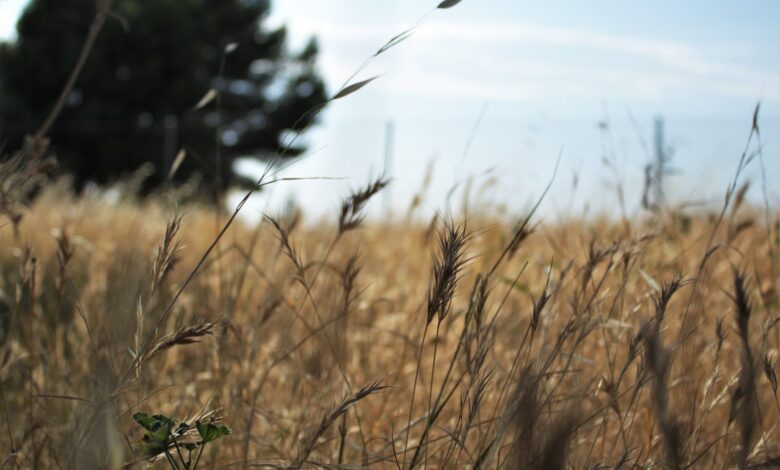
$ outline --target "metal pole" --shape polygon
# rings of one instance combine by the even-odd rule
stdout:
[[[393,120],[388,120],[386,124],[385,135],[384,173],[386,178],[391,178],[393,174],[394,154],[395,126]],[[384,191],[384,201],[385,211],[389,214],[392,208],[392,197],[390,188],[386,188]]]
[[[663,117],[659,115],[655,118],[654,135],[655,164],[654,179],[654,204],[659,207],[662,206],[665,197],[663,187],[663,178],[666,171],[666,167],[667,161],[665,149],[664,122]]]

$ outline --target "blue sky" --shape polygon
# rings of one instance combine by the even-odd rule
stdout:
[[[354,95],[335,103],[322,115],[322,124],[305,137],[314,153],[288,170],[288,176],[330,176],[345,180],[286,184],[259,198],[253,210],[280,207],[290,196],[315,213],[335,209],[341,196],[383,169],[384,130],[388,120],[395,123],[392,205],[399,212],[418,189],[431,160],[437,169],[425,206],[428,213],[443,206],[448,190],[474,176],[474,187],[491,180],[482,197],[519,211],[541,191],[551,175],[557,155],[562,152],[561,168],[545,208],[555,213],[606,210],[615,204],[611,185],[619,180],[627,187],[629,210],[637,207],[643,167],[649,158],[653,116],[663,114],[679,175],[669,182],[668,192],[676,201],[720,200],[744,144],[755,102],[762,101],[762,126],[768,175],[779,175],[780,89],[780,2],[675,1],[629,2],[615,0],[591,2],[567,1],[465,0],[453,9],[432,12],[411,38],[370,64],[359,78],[382,74],[382,78]],[[275,0],[270,23],[288,25],[293,46],[301,44],[311,35],[317,35],[321,45],[320,68],[333,91],[380,45],[427,13],[438,2],[415,0]],[[22,0],[0,0],[0,36],[8,37]],[[614,169],[605,168],[602,157],[606,150],[614,160]],[[611,132],[604,134],[596,123],[609,120]],[[747,176],[757,178],[757,164]],[[777,202],[778,190],[773,188],[772,198]],[[579,183],[573,192],[575,174]]]

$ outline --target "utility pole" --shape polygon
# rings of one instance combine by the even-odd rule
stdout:
[[[659,115],[655,117],[654,130],[654,149],[655,157],[653,177],[654,183],[654,204],[659,208],[663,205],[665,197],[663,179],[667,170],[668,158],[665,146],[664,121],[663,117]]]
[[[384,167],[384,176],[390,179],[393,175],[395,132],[395,125],[393,120],[389,119],[386,124],[385,133],[385,144]],[[383,193],[384,199],[385,212],[389,215],[392,208],[392,195],[389,187],[384,189]]]

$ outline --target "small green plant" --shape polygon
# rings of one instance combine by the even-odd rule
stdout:
[[[148,457],[153,458],[163,454],[172,469],[195,469],[198,465],[206,444],[231,433],[230,427],[216,424],[212,421],[205,423],[197,421],[192,425],[182,421],[177,424],[176,420],[164,415],[150,415],[138,412],[133,415],[134,420],[146,430],[139,449]],[[193,463],[193,453],[197,449],[197,454]],[[186,450],[186,460],[182,452]],[[178,461],[174,456],[173,451],[175,451]],[[196,431],[200,438],[195,437]]]

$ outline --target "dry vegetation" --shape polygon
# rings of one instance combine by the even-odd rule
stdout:
[[[0,230],[2,278],[2,451],[8,468],[101,468],[151,464],[139,444],[144,431],[131,419],[135,412],[161,413],[188,421],[215,419],[232,427],[232,434],[206,448],[200,467],[429,467],[433,468],[770,467],[780,463],[775,365],[778,345],[778,214],[742,207],[743,192],[731,191],[724,214],[686,216],[669,213],[622,223],[591,221],[532,225],[527,219],[514,226],[496,219],[440,220],[428,227],[412,223],[383,224],[363,222],[364,205],[385,185],[381,179],[348,197],[330,225],[303,225],[294,215],[266,219],[256,227],[234,223],[215,247],[213,243],[224,224],[213,211],[195,206],[175,209],[173,194],[137,201],[131,185],[77,197],[53,182],[26,208],[10,202],[9,223]],[[169,465],[158,455],[156,466]]]
[[[581,220],[544,224],[532,213],[515,224],[499,216],[442,217],[427,225],[404,220],[382,223],[364,221],[366,205],[388,182],[378,179],[351,194],[329,223],[304,225],[296,214],[265,218],[253,228],[234,219],[243,202],[230,217],[194,204],[180,206],[174,192],[138,200],[133,179],[108,190],[73,196],[65,183],[47,180],[46,130],[59,111],[56,105],[51,117],[21,151],[0,163],[0,372],[0,468],[194,468],[508,468],[767,468],[780,466],[776,364],[780,342],[780,214],[767,203],[763,209],[748,207],[740,174],[759,154],[750,153],[750,140],[720,210],[687,214],[657,208],[631,220]],[[161,449],[143,443],[139,412],[175,417],[188,425],[166,430]],[[232,433],[186,459],[187,446],[196,446],[195,423],[230,426]],[[98,0],[101,7],[81,57],[85,59],[112,2]],[[373,79],[351,83],[354,74],[331,100],[356,92]],[[406,40],[414,27],[388,41],[369,60]],[[62,95],[66,95],[84,62],[80,60]],[[457,0],[443,0],[438,9],[456,6]],[[263,175],[257,186],[273,183],[272,175]],[[759,134],[755,118],[750,138]]]

